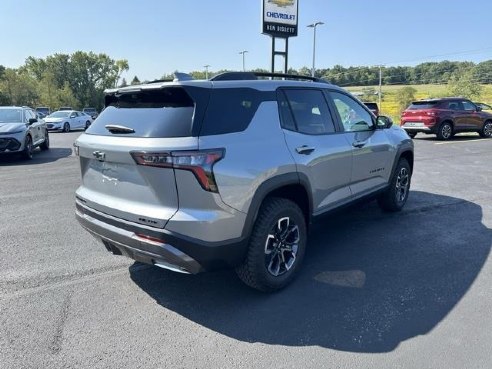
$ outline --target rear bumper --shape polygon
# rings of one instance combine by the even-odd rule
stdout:
[[[119,255],[124,255],[138,261],[183,273],[194,274],[205,271],[233,267],[239,264],[245,258],[247,239],[235,239],[214,243],[206,242],[181,235],[162,229],[153,228],[122,220],[89,208],[76,200],[76,218],[83,227],[104,244],[107,250]]]
[[[434,126],[428,126],[423,124],[418,126],[407,124],[409,123],[402,123],[401,126],[401,128],[408,132],[415,133],[420,132],[429,133],[433,133],[434,131]]]

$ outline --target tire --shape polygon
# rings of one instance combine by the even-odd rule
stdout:
[[[418,132],[407,132],[408,136],[413,139],[414,138],[416,137],[417,133]]]
[[[288,199],[271,197],[265,200],[260,209],[251,234],[246,257],[242,265],[236,268],[236,273],[245,284],[251,287],[264,292],[272,292],[284,288],[296,277],[301,266],[307,243],[307,231],[305,217],[298,205]]]
[[[33,157],[33,148],[32,139],[30,135],[27,135],[25,141],[25,145],[24,149],[22,153],[23,158],[27,160],[31,160]]]
[[[378,203],[383,211],[392,212],[401,211],[407,201],[409,193],[411,180],[411,169],[408,161],[404,158],[400,158],[391,179],[389,188],[378,198]]]
[[[50,143],[49,138],[49,134],[47,130],[45,132],[45,138],[44,142],[40,145],[40,149],[44,151],[48,150],[49,148]]]
[[[86,130],[90,127],[91,123],[90,121],[87,121],[85,125],[85,130]]]
[[[436,135],[438,139],[443,141],[448,140],[453,136],[453,126],[448,122],[443,122],[439,127],[437,132]]]
[[[479,135],[483,138],[491,138],[492,136],[492,121],[486,121],[483,126],[481,130],[479,131]]]
[[[66,122],[63,127],[63,132],[67,133],[70,132],[70,124],[67,122]]]

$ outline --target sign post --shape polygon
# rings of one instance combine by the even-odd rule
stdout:
[[[287,73],[288,67],[288,38],[297,36],[298,28],[298,0],[262,0],[262,33],[272,37],[272,53],[271,72],[275,73],[275,57],[279,55],[284,57],[284,73]],[[285,47],[283,51],[276,49],[276,38],[285,40]]]

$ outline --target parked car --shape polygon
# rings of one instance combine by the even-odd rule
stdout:
[[[373,102],[364,102],[364,105],[376,116],[380,115],[379,114],[379,108],[377,103]]]
[[[0,107],[0,155],[4,154],[19,153],[26,159],[32,159],[33,155],[33,151],[37,146],[42,150],[49,150],[49,135],[44,121],[38,119],[34,110],[27,107],[7,106],[5,107]]]
[[[98,115],[98,113],[96,109],[94,108],[85,108],[84,107],[83,112],[89,115],[94,119],[96,119]]]
[[[478,107],[482,109],[480,110],[490,113],[492,113],[492,106],[488,104],[478,102],[473,103]]]
[[[75,110],[71,107],[61,107],[57,110],[60,111],[66,111],[69,110],[67,111]]]
[[[35,112],[39,120],[40,119],[44,119],[46,116],[44,113],[40,112]]]
[[[108,251],[146,263],[184,273],[193,273],[225,267],[235,267],[238,275],[248,286],[264,291],[278,290],[291,282],[299,270],[306,250],[309,225],[316,217],[363,198],[376,198],[383,210],[395,212],[401,210],[407,201],[413,167],[413,142],[400,127],[392,125],[386,117],[376,117],[358,100],[345,90],[315,78],[299,76],[284,76],[285,80],[259,80],[258,77],[279,76],[266,73],[237,72],[219,75],[208,81],[197,81],[180,75],[174,82],[152,83],[144,86],[106,90],[106,107],[90,127],[75,141],[75,152],[80,158],[82,181],[76,192],[76,216],[81,225],[103,243]]]
[[[80,112],[81,114],[85,116],[87,120],[86,123],[85,129],[87,129],[92,123],[94,119],[93,117],[92,119],[92,116],[85,112]]]
[[[56,130],[65,132],[69,132],[73,129],[87,129],[91,125],[92,121],[91,117],[78,111],[70,110],[64,111],[58,111],[51,114],[45,118],[47,125],[48,130]]]
[[[35,109],[36,113],[40,113],[43,114],[44,117],[50,114],[51,114],[51,109],[48,107],[36,107]]]
[[[411,104],[402,114],[401,119],[401,126],[413,139],[420,132],[428,134],[435,134],[439,140],[448,140],[455,134],[461,132],[477,132],[481,137],[488,138],[492,136],[492,114],[482,111],[482,109],[469,100],[461,98],[441,98],[416,101]]]

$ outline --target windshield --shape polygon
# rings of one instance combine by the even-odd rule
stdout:
[[[57,111],[48,116],[48,117],[53,118],[61,118],[68,117],[70,113],[69,111]]]
[[[0,109],[0,123],[22,123],[22,109]]]

